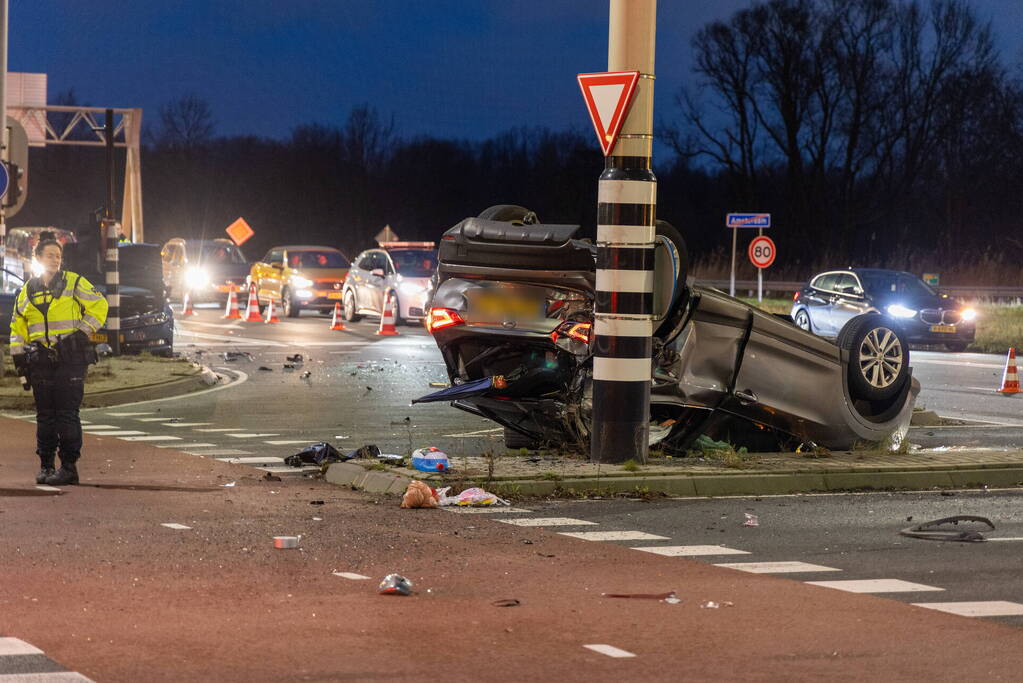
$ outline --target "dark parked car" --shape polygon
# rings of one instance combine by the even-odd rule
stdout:
[[[892,317],[910,343],[927,344],[943,344],[951,351],[963,351],[974,340],[976,311],[953,298],[935,291],[918,277],[908,272],[879,269],[855,268],[821,273],[815,276],[795,295],[791,315],[796,325],[821,336],[834,338],[852,317],[866,313],[878,313]]]

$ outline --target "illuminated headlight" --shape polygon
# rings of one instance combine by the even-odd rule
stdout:
[[[971,309],[966,309],[961,312],[961,316],[962,320],[967,322],[972,321],[976,319],[977,313],[975,309],[969,308]]]
[[[313,298],[313,291],[306,289],[301,289],[296,291],[299,298]]]
[[[31,272],[34,277],[41,277],[44,272],[44,267],[34,257],[31,262],[30,268]]]
[[[307,278],[295,274],[292,278],[292,283],[297,287],[304,288],[308,288],[313,286],[313,281]]]
[[[910,318],[916,315],[917,311],[905,307],[899,304],[894,304],[887,307],[887,312],[894,317],[899,318]]]
[[[425,287],[421,284],[413,282],[403,282],[398,286],[401,293],[409,295],[419,294],[425,291]]]
[[[209,284],[209,277],[204,269],[197,267],[187,269],[184,275],[184,281],[187,288],[193,290],[203,288]]]

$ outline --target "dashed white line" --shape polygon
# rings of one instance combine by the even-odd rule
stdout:
[[[247,451],[232,449],[217,449],[215,450],[210,450],[199,453],[190,453],[193,454],[200,454],[206,456],[222,456],[245,455],[251,455],[251,452]]]
[[[946,589],[895,579],[870,579],[868,580],[811,581],[805,583],[809,584],[855,593],[881,593],[942,591]]]
[[[795,561],[784,561],[780,562],[725,563],[719,563],[714,566],[735,569],[741,571],[760,574],[815,572],[832,572],[841,571],[841,569]]]
[[[152,415],[152,411],[146,412],[109,412],[105,414],[111,416],[124,417],[128,417],[142,415]]]
[[[662,546],[636,547],[631,549],[671,557],[686,557],[695,556],[720,555],[751,554],[747,551],[740,550],[722,546],[708,545],[688,545],[686,546]]]
[[[171,436],[150,435],[146,436],[131,436],[121,437],[121,440],[132,442],[144,442],[167,441],[182,441],[181,437]]]
[[[20,639],[9,637],[0,637],[0,656],[21,655],[35,655],[44,654],[43,651]]]
[[[93,435],[100,436],[113,436],[117,437],[145,435],[147,433],[142,431],[123,430],[118,431],[107,431],[99,432]]]
[[[635,654],[619,648],[606,644],[585,644],[583,647],[604,655],[614,658],[627,658],[636,657]]]
[[[158,445],[155,447],[159,448],[173,448],[181,450],[189,448],[216,447],[218,444],[203,442],[199,442],[197,443],[176,444]]]
[[[160,426],[174,427],[175,428],[187,427],[202,426],[212,424],[208,422],[177,422],[179,423],[168,422]]]
[[[222,433],[244,431],[243,429],[239,428],[207,428],[203,429],[197,429],[193,431],[199,432],[206,433]]]
[[[270,433],[227,433],[226,436],[239,439],[250,438],[256,438],[277,436],[280,434]]]
[[[588,521],[570,518],[517,518],[515,519],[500,519],[495,521],[508,524],[526,527],[570,526],[583,525],[596,525],[595,522]]]
[[[97,430],[99,431],[111,429],[120,429],[121,427],[114,425],[98,425],[90,424],[86,425],[83,421],[83,431],[90,431]]]
[[[164,416],[165,417],[154,417],[138,418],[134,418],[138,421],[145,422],[166,422],[172,418]]]
[[[983,617],[1016,616],[1023,615],[1023,604],[1007,601],[980,601],[978,602],[950,602],[928,603],[912,603],[916,606],[968,617]]]
[[[602,531],[598,532],[558,532],[562,535],[589,541],[622,541],[645,540],[669,540],[668,537],[661,536],[639,531]]]
[[[985,540],[992,542],[1008,542],[1023,541],[1023,537],[1001,537],[999,538],[988,538]]]
[[[306,439],[302,440],[272,440],[263,442],[270,445],[281,445],[304,444],[308,444],[313,443],[313,439]]]
[[[278,457],[269,457],[253,456],[251,457],[218,457],[215,459],[234,464],[252,464],[256,463],[277,464],[282,464],[284,460]]]

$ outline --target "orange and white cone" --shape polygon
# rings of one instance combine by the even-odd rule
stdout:
[[[243,320],[246,322],[261,322],[262,318],[260,314],[255,282],[250,284],[246,315]]]
[[[1020,393],[1020,386],[1018,378],[1015,350],[1013,347],[1009,349],[1001,387],[997,392],[1009,395]]]
[[[380,321],[380,325],[375,334],[385,336],[394,336],[399,335],[395,323],[395,317],[396,299],[392,291],[389,290],[386,295],[383,312]]]
[[[280,321],[276,313],[274,305],[274,299],[271,297],[269,300],[266,313],[266,316],[263,322],[267,324],[274,323],[279,323]]]
[[[333,312],[331,325],[329,329],[332,331],[340,330],[342,331],[346,329],[343,324],[342,319],[342,311],[341,302],[336,302]]]
[[[182,309],[181,316],[193,316],[197,315],[193,308],[189,292],[186,292],[183,298]]]
[[[237,288],[233,285],[232,285],[226,305],[224,314],[221,319],[241,319],[241,315],[239,310],[236,290]]]

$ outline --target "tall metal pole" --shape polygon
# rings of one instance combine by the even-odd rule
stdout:
[[[119,241],[117,224],[114,218],[114,129],[113,120],[114,114],[112,109],[105,109],[105,134],[107,193],[102,224],[103,238],[105,238],[105,275],[107,290],[107,299],[109,308],[107,321],[108,341],[114,355],[120,355],[119,270],[118,245]]]
[[[633,102],[614,149],[607,155],[598,186],[597,258],[592,413],[591,459],[596,462],[621,462],[631,459],[645,463],[648,450],[651,380],[652,375],[653,281],[656,205],[656,179],[651,169],[656,8],[656,0],[610,0],[608,71],[640,71],[640,77]]]
[[[6,147],[9,143],[7,129],[6,82],[8,46],[8,0],[0,0],[0,144],[3,148],[2,153],[3,158],[8,158]],[[6,266],[4,262],[6,250],[6,221],[4,201],[0,199],[0,271]],[[4,325],[7,321],[0,321]]]

